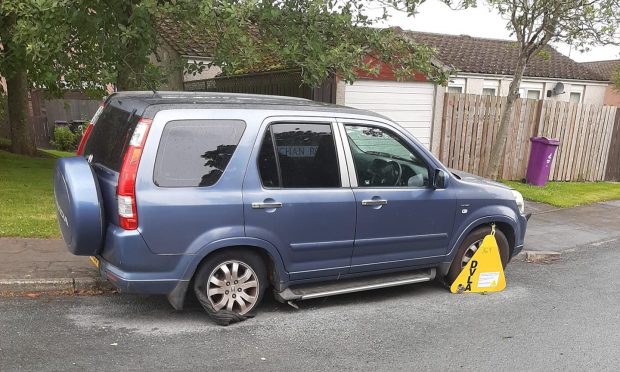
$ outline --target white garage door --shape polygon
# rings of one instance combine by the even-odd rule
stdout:
[[[346,85],[345,94],[345,105],[357,108],[373,111],[388,117],[401,125],[414,135],[421,143],[430,148],[434,95],[434,84],[426,82],[403,82],[368,80],[358,80],[352,85]]]

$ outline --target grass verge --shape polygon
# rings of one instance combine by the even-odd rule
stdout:
[[[58,158],[75,156],[75,152],[69,152],[57,150],[49,149],[38,149],[38,151],[41,155],[53,158]]]
[[[521,192],[526,200],[544,203],[559,207],[572,207],[580,205],[585,205],[597,202],[620,199],[620,183],[602,182],[549,182],[543,187],[533,186],[514,181],[501,181],[505,184]]]
[[[0,237],[18,237],[53,238],[60,236],[57,223],[53,195],[52,177],[55,160],[49,157],[28,157],[12,154],[5,151],[0,151]]]

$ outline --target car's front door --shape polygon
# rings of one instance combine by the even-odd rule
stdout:
[[[355,240],[350,272],[359,272],[422,265],[438,261],[446,252],[453,225],[456,202],[453,192],[449,188],[438,190],[431,188],[431,167],[416,143],[399,133],[397,128],[381,123],[344,121],[341,129],[343,142],[349,146],[345,149],[347,158],[354,166],[349,168],[352,186],[356,201],[357,217]]]
[[[247,236],[265,240],[276,246],[280,253],[291,280],[325,277],[336,277],[349,271],[355,228],[355,202],[344,163],[343,147],[339,138],[338,128],[333,119],[309,118],[279,118],[265,123],[260,131],[246,175],[243,188],[245,227]]]

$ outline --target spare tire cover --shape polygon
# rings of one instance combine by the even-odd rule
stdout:
[[[98,180],[90,165],[84,157],[70,157],[57,160],[54,177],[54,190],[58,220],[62,235],[70,251],[76,255],[95,255],[100,251],[104,239],[103,212]]]

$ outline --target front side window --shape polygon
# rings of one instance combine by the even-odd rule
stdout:
[[[336,188],[341,186],[334,138],[330,124],[304,124],[298,123],[292,124],[282,123],[280,124],[272,124],[265,133],[258,159],[258,165],[262,183],[266,187],[299,188]]]
[[[346,131],[357,175],[358,187],[427,187],[429,183],[429,172],[427,166],[420,156],[410,149],[403,140],[393,133],[384,129],[370,126],[354,125],[345,125]]]
[[[161,187],[186,187],[209,186],[214,185],[225,171],[228,163],[232,157],[245,129],[245,122],[238,120],[181,120],[168,122],[163,131],[156,158],[154,174],[154,183]]]

